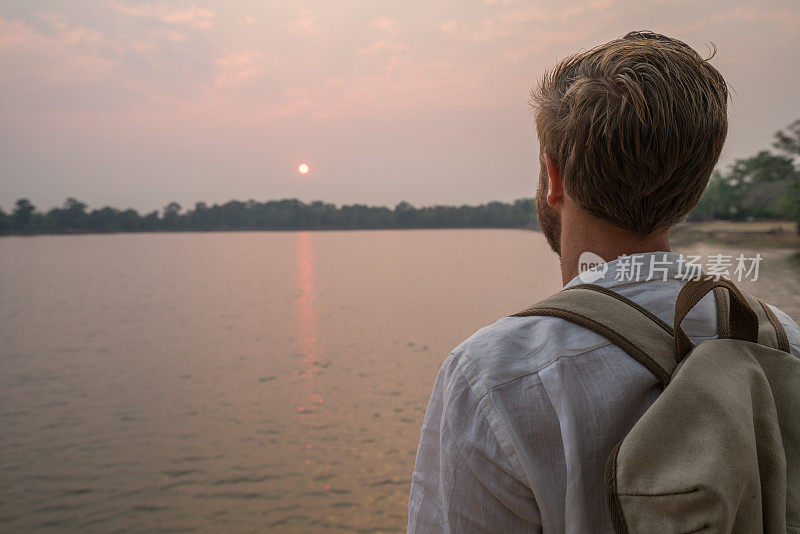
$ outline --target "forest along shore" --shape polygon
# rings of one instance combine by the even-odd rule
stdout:
[[[671,233],[671,241],[677,245],[699,242],[705,242],[757,248],[763,247],[795,248],[800,250],[800,235],[797,231],[796,223],[788,221],[755,221],[751,222],[718,220],[706,222],[685,222],[675,227]]]

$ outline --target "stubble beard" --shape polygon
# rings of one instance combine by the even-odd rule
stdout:
[[[561,254],[560,237],[561,239],[561,222],[558,213],[548,204],[546,199],[548,186],[548,182],[546,166],[543,163],[540,171],[539,184],[536,197],[536,213],[540,228],[546,239],[550,247],[560,258]]]

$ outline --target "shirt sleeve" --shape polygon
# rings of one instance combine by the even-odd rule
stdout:
[[[487,397],[477,398],[459,368],[457,355],[451,354],[445,361],[437,378],[424,419],[413,475],[409,502],[408,533],[441,533],[446,532],[469,533],[500,532],[512,534],[519,532],[537,532],[541,530],[539,512],[531,490],[513,466],[503,449],[485,413]]]

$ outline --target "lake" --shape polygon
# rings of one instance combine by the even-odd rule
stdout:
[[[139,532],[395,532],[404,530],[411,472],[425,408],[439,366],[450,350],[476,330],[560,289],[558,262],[540,233],[521,230],[401,230],[397,231],[191,233],[13,237],[0,238],[0,510],[0,531]],[[763,250],[759,281],[743,285],[796,318],[800,317],[800,266],[791,250]],[[741,252],[703,244],[677,248],[681,252],[705,254]]]

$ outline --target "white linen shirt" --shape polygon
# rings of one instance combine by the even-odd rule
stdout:
[[[409,504],[408,533],[452,532],[457,533],[488,532],[507,534],[522,532],[613,532],[607,507],[603,474],[607,456],[662,391],[656,378],[630,356],[598,334],[556,317],[505,317],[477,332],[453,350],[444,362],[436,380],[424,420],[413,474]],[[625,272],[620,260],[610,261],[605,276],[594,283],[611,289],[646,308],[670,325],[674,320],[674,303],[684,283],[679,254],[657,252],[638,255],[646,266],[653,260],[667,260],[666,275],[659,271],[653,280],[645,267],[638,273]],[[716,306],[711,292],[686,316],[682,326],[694,343],[716,337]],[[771,307],[787,331],[792,353],[800,356],[800,327],[783,312]],[[566,287],[583,282],[577,276]]]

